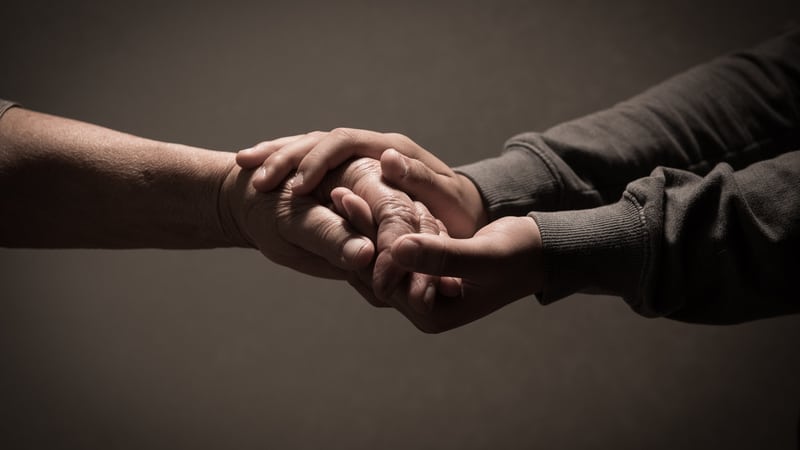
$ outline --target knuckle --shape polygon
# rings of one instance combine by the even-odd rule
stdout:
[[[378,222],[401,223],[410,225],[414,230],[418,229],[419,223],[419,218],[414,209],[399,197],[393,194],[384,196],[375,202],[375,208],[378,213]]]
[[[419,220],[419,228],[420,232],[435,234],[439,234],[440,230],[439,224],[435,218],[429,214],[421,214]]]
[[[389,132],[391,133],[386,133],[385,136],[390,140],[395,142],[406,143],[410,141],[410,138],[409,138],[405,135],[401,133],[395,132]]]
[[[280,152],[277,152],[270,155],[266,160],[266,164],[278,167],[283,167],[289,164],[289,160],[288,156],[284,153]]]
[[[368,177],[370,176],[378,180],[381,174],[380,162],[374,159],[368,158],[358,158],[349,163],[350,170],[356,171],[360,177]]]
[[[382,174],[379,161],[369,158],[360,158],[352,161],[345,165],[338,174],[340,186],[348,187],[355,193],[359,195],[363,194],[382,184],[381,180]]]
[[[302,167],[306,171],[318,165],[322,162],[325,162],[328,156],[315,149],[313,149],[305,155],[300,160],[298,164],[298,168]]]
[[[354,143],[358,142],[357,134],[356,130],[351,128],[339,127],[331,130],[330,135],[336,140],[341,142]]]

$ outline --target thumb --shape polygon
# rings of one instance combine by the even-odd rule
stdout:
[[[426,234],[409,234],[398,238],[391,248],[392,260],[402,268],[409,271],[436,275],[477,279],[482,278],[486,273],[486,265],[496,259],[491,242],[487,242],[484,237],[476,237],[468,239],[454,239],[446,236]]]
[[[432,165],[420,159],[410,158],[393,149],[387,149],[381,156],[381,169],[384,179],[391,184],[427,206],[435,216],[441,219],[447,226],[451,235],[458,237],[468,237],[474,234],[478,226],[479,219],[483,206],[480,195],[474,187],[476,199],[471,202],[477,204],[478,211],[476,216],[472,214],[463,193],[459,178],[454,172],[438,160],[434,160]],[[442,168],[437,169],[440,164]]]
[[[392,184],[429,207],[434,213],[452,202],[454,198],[449,177],[436,172],[420,160],[410,158],[393,149],[388,149],[382,153],[380,158],[382,174],[385,179]]]

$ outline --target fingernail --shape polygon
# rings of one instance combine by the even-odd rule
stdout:
[[[424,293],[423,301],[428,311],[431,311],[433,308],[433,304],[435,300],[436,290],[433,284],[428,284]]]
[[[387,151],[391,151],[397,153],[398,157],[399,161],[400,159],[402,170],[403,168],[403,173],[402,177],[404,178],[408,175],[409,171],[409,168],[407,164],[405,156],[400,153],[400,152],[393,148],[389,148],[391,149],[387,149]]]
[[[261,166],[258,170],[256,174],[254,175],[253,180],[255,182],[262,182],[266,180],[267,176],[266,168],[265,166]]]
[[[253,176],[252,181],[253,187],[258,191],[264,192],[268,190],[267,181],[267,173],[265,167],[261,166],[256,172]]]
[[[291,179],[289,182],[290,187],[294,189],[294,188],[298,187],[303,184],[303,178],[304,180],[303,173],[301,172],[297,172]]]
[[[354,264],[358,263],[358,258],[362,251],[370,242],[365,239],[358,238],[360,239],[352,239],[346,242],[342,249],[344,261],[350,264]]]
[[[348,219],[352,218],[354,216],[354,212],[352,210],[352,205],[348,202],[344,200],[351,194],[346,194],[341,200],[342,208],[344,209],[344,213],[346,214]]]

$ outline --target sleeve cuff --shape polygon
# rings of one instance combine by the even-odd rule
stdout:
[[[484,201],[489,221],[506,216],[522,216],[533,210],[542,210],[549,211],[558,209],[559,197],[561,187],[557,177],[548,165],[544,157],[526,148],[515,147],[510,149],[501,156],[484,160],[455,168],[455,171],[466,176],[476,185]]]
[[[576,292],[617,295],[621,296],[634,308],[642,299],[641,289],[649,247],[643,212],[634,198],[626,193],[618,203],[592,209],[557,212],[532,212],[528,215],[536,221],[541,233],[543,249],[544,290],[536,296],[542,304],[548,304]]]
[[[18,106],[16,103],[9,101],[1,99],[0,100],[0,118],[2,118],[3,114],[9,109],[13,107]]]

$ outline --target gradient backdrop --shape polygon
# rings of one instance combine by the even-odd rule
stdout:
[[[254,449],[258,448],[439,449],[535,448],[594,449],[787,449],[796,447],[800,412],[800,316],[727,327],[698,326],[636,316],[620,299],[577,295],[545,308],[527,298],[469,326],[439,336],[422,335],[396,311],[372,309],[343,283],[311,279],[269,263],[255,251],[234,249],[203,251],[0,250],[0,447],[11,449]],[[792,1],[588,1],[364,2],[141,3],[4,1],[0,10],[0,95],[37,110],[76,118],[147,137],[233,151],[271,137],[342,126],[404,132],[454,166],[498,154],[505,139],[519,131],[543,129],[618,102],[675,73],[724,52],[756,43],[800,18],[800,2]]]

